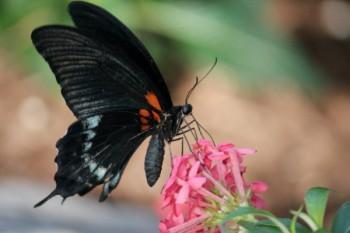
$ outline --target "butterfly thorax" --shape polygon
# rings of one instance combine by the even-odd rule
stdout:
[[[192,112],[192,106],[189,104],[184,104],[186,105],[172,107],[171,109],[163,114],[163,119],[160,125],[161,130],[164,137],[167,142],[171,142],[174,137],[179,134],[181,130],[181,126],[183,122],[184,117]]]

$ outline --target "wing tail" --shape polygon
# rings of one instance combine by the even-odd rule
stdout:
[[[54,190],[46,197],[34,205],[34,209],[35,208],[39,207],[45,203],[50,199],[55,196],[59,194],[57,191],[57,189]]]

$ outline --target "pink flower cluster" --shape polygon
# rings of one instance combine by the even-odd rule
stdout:
[[[215,147],[209,140],[199,140],[192,148],[193,152],[182,156],[177,156],[173,157],[173,168],[170,177],[164,187],[161,194],[161,219],[159,227],[161,233],[179,233],[190,232],[194,233],[205,232],[220,232],[220,225],[227,214],[240,206],[244,206],[251,205],[258,208],[263,208],[265,204],[259,195],[267,190],[267,184],[260,182],[246,183],[243,176],[247,168],[242,165],[244,156],[255,153],[255,150],[247,148],[238,148],[231,144],[222,144]]]

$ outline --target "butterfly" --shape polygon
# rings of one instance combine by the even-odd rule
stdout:
[[[192,106],[187,103],[187,99],[194,86],[187,95],[185,104],[180,106],[174,106],[165,82],[151,55],[137,37],[120,21],[105,10],[95,5],[85,2],[76,1],[69,4],[68,9],[75,26],[51,25],[39,27],[33,31],[31,36],[34,46],[49,65],[55,76],[67,105],[75,116],[77,120],[69,126],[67,133],[55,143],[58,151],[55,161],[58,167],[55,176],[56,187],[48,196],[34,206],[38,207],[54,196],[59,195],[64,199],[77,194],[84,195],[99,185],[103,186],[99,200],[103,202],[117,185],[130,158],[138,147],[147,137],[151,137],[146,154],[144,163],[146,178],[149,186],[153,186],[160,176],[163,160],[165,143],[169,143],[184,132],[181,126],[185,117],[192,114]]]

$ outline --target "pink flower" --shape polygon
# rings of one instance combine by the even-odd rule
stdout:
[[[251,205],[258,208],[262,208],[266,205],[259,195],[267,190],[267,185],[262,182],[253,182],[249,184],[245,182],[243,175],[247,168],[242,164],[245,156],[255,153],[255,150],[247,148],[238,148],[231,144],[222,144],[215,147],[209,140],[199,140],[192,148],[192,153],[181,156],[177,156],[173,157],[173,168],[170,176],[161,193],[161,219],[159,227],[161,233],[182,233],[186,232],[191,233],[211,232],[216,233],[220,232],[219,228],[222,221],[226,215],[238,207],[243,206]],[[239,227],[233,223],[229,227],[233,229]]]

